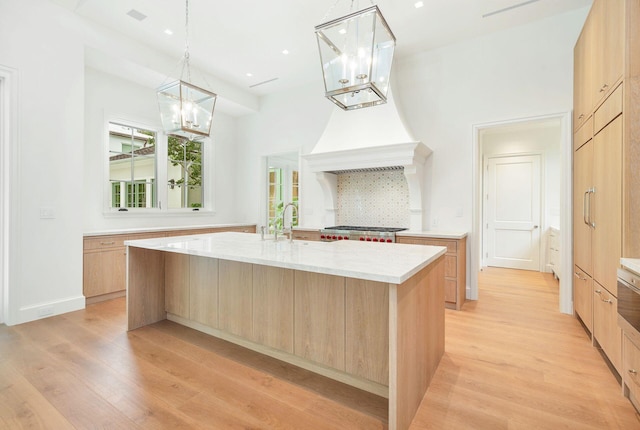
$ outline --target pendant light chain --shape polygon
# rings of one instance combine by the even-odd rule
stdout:
[[[189,0],[185,0],[186,7],[185,14],[185,46],[184,61],[183,68],[181,74],[181,78],[183,75],[186,66],[187,76],[187,81],[191,82],[190,64],[189,43]]]

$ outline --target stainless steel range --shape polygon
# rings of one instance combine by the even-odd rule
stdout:
[[[406,228],[371,227],[370,227],[350,226],[332,226],[320,230],[320,235],[321,241],[352,240],[381,243],[392,243],[396,241],[396,232],[406,230]]]

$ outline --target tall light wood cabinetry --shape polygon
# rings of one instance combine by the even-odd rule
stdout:
[[[245,226],[211,227],[205,228],[187,228],[179,230],[168,230],[139,233],[127,233],[108,235],[88,235],[84,237],[83,268],[83,292],[87,303],[92,303],[125,295],[126,281],[126,250],[124,241],[173,236],[212,233],[226,231],[250,232],[255,234],[255,225],[247,225]]]
[[[574,300],[575,311],[591,334],[595,345],[600,346],[617,372],[622,372],[622,333],[617,324],[617,291],[616,270],[619,266],[623,250],[623,194],[626,111],[628,92],[626,76],[628,71],[625,53],[633,32],[628,22],[633,9],[637,7],[638,0],[595,0],[574,51],[574,162],[573,166]]]

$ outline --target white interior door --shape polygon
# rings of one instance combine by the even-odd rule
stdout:
[[[540,254],[541,180],[540,155],[528,155],[526,156],[505,156],[488,158],[485,167],[485,224],[485,265],[490,266],[540,271]]]

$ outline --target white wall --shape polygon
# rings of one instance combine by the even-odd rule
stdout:
[[[161,128],[155,90],[88,67],[85,70],[85,125],[84,156],[83,231],[88,232],[134,228],[183,226],[236,222],[236,189],[234,179],[236,175],[236,128],[235,119],[215,110],[212,129],[212,138],[205,140],[205,162],[213,163],[213,178],[206,179],[204,184],[207,189],[213,188],[213,195],[215,212],[211,213],[204,211],[194,214],[183,215],[167,214],[149,216],[130,213],[104,214],[104,183],[107,178],[105,170],[105,154],[106,118],[113,116],[123,119]]]
[[[10,257],[9,308],[5,319],[8,324],[14,324],[38,318],[51,313],[61,313],[83,307],[82,284],[82,201],[84,98],[84,71],[83,46],[76,34],[65,26],[71,17],[68,13],[46,2],[31,0],[14,1],[0,0],[0,64],[17,69],[18,79],[17,141],[9,143],[18,150],[11,161],[13,178],[10,247],[12,253]],[[40,219],[40,208],[52,208],[55,219]]]
[[[238,168],[237,181],[239,221],[263,223],[266,191],[264,184],[264,168],[263,156],[294,151],[303,154],[309,154],[322,134],[334,105],[324,97],[324,88],[320,81],[315,84],[266,97],[261,100],[260,113],[243,117],[238,119]],[[302,159],[300,182],[300,218],[303,226],[320,227],[324,226],[324,211],[322,191],[314,176],[306,167],[306,162]]]

